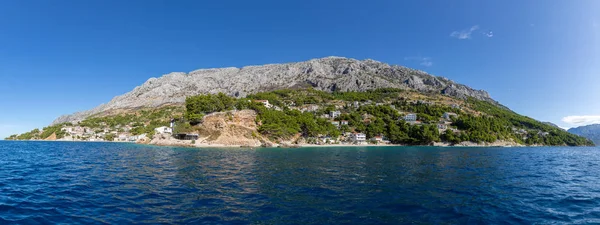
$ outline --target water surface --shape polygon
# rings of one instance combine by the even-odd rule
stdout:
[[[131,223],[172,224],[401,224],[478,224],[501,223],[513,224],[584,223],[600,223],[600,155],[597,148],[452,148],[418,147],[344,147],[285,149],[203,149],[158,147],[129,144],[105,143],[29,142],[0,142],[0,224],[12,223],[33,224],[81,223],[86,224],[127,224]]]

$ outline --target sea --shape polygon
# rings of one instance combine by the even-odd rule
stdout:
[[[0,141],[0,224],[596,224],[600,223],[600,148],[588,147],[528,147],[516,148],[448,147],[327,147],[305,148],[180,148],[118,143],[50,142]]]

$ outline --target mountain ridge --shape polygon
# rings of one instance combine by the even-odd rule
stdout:
[[[592,125],[578,126],[580,127],[571,128],[567,130],[570,133],[578,135],[589,139],[596,144],[600,144],[600,124],[590,124]]]
[[[132,109],[144,107],[156,107],[169,104],[180,104],[184,102],[186,97],[201,94],[213,94],[221,92],[231,96],[240,97],[259,92],[280,89],[300,87],[311,87],[315,89],[329,92],[338,91],[362,91],[380,88],[398,88],[430,93],[435,93],[463,99],[470,97],[499,105],[485,90],[477,90],[444,77],[431,75],[423,71],[397,65],[393,65],[370,59],[360,60],[342,57],[331,56],[329,57],[312,59],[307,61],[276,64],[252,65],[241,67],[208,68],[195,70],[188,73],[180,72],[174,72],[166,74],[158,78],[153,77],[131,91],[115,97],[107,103],[102,104],[92,109],[61,116],[53,121],[52,125],[68,122],[80,121],[90,116],[112,110],[125,109]]]

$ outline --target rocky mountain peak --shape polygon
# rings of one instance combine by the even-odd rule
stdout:
[[[146,82],[123,95],[115,97],[109,102],[90,110],[60,117],[52,123],[55,124],[82,120],[89,116],[109,110],[148,107],[155,107],[167,104],[176,104],[185,102],[185,97],[201,94],[222,92],[232,96],[241,97],[253,93],[278,89],[304,87],[309,86],[322,91],[362,91],[379,88],[398,88],[414,90],[422,92],[438,93],[459,98],[471,97],[496,103],[484,90],[476,90],[442,77],[435,77],[423,71],[408,68],[401,66],[391,65],[370,59],[362,60],[333,56],[292,63],[259,65],[254,66],[201,69],[187,73],[177,72],[170,73],[158,78],[150,78]]]

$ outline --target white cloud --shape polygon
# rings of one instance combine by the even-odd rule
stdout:
[[[470,39],[471,37],[472,32],[473,32],[479,29],[479,26],[477,25],[475,25],[470,28],[459,31],[455,31],[450,34],[450,36],[455,38],[462,39]]]
[[[420,65],[427,67],[431,67],[433,64],[433,63],[430,57],[406,57],[403,59],[408,60],[420,61]]]
[[[427,67],[430,67],[434,64],[430,61],[423,61],[419,64]]]
[[[562,121],[568,124],[575,126],[581,126],[593,124],[600,124],[600,115],[585,115],[581,116],[569,116],[562,118]]]
[[[494,35],[492,31],[487,31],[489,32],[483,32],[483,34],[490,38],[494,36]]]

